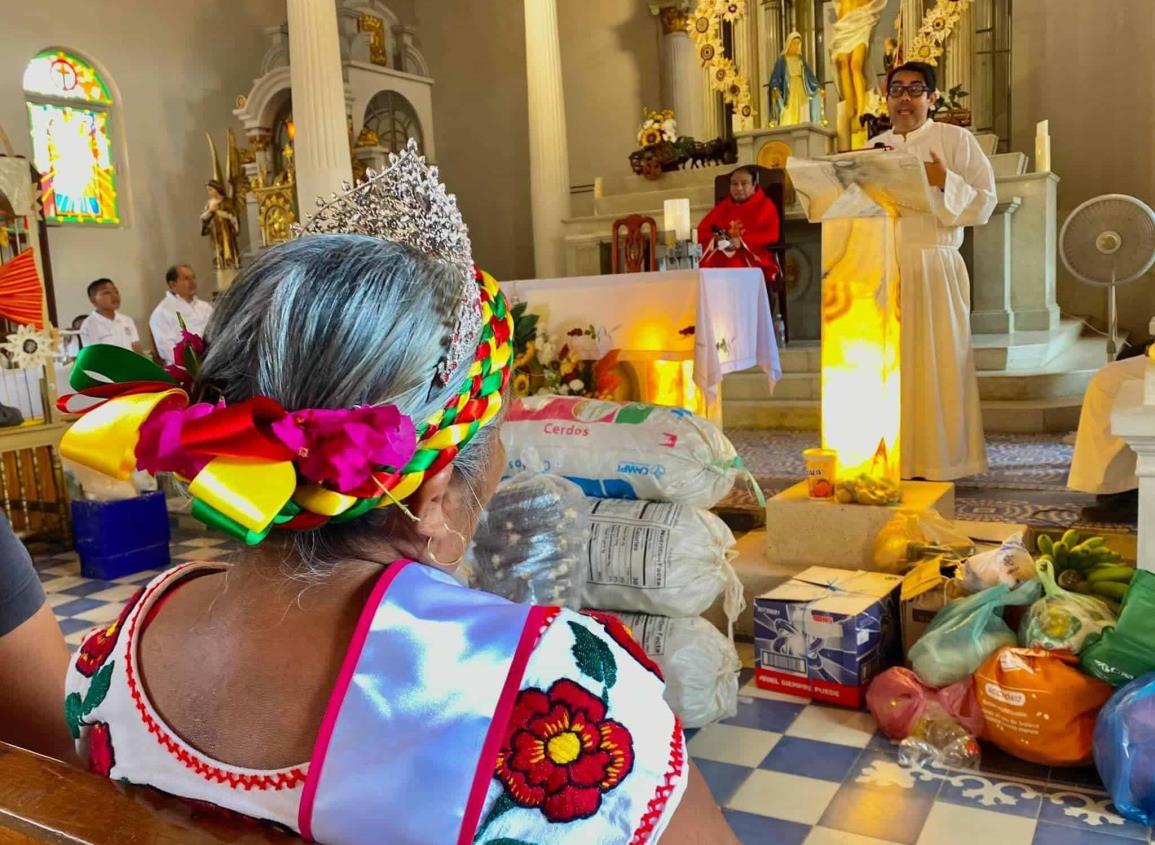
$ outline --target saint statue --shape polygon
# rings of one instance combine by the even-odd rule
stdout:
[[[795,30],[788,37],[785,49],[775,63],[768,85],[770,113],[775,126],[789,126],[807,122],[815,124],[822,124],[822,105],[821,86],[802,56],[802,35]]]
[[[240,157],[233,132],[229,130],[225,176],[222,180],[220,161],[212,137],[206,133],[213,162],[213,177],[206,184],[208,200],[200,217],[202,236],[210,236],[213,247],[215,269],[219,271],[235,270],[240,267],[240,253],[238,247],[239,223],[239,203],[244,193],[244,176],[240,163]]]
[[[872,37],[876,26],[889,0],[837,0],[837,18],[833,24],[829,45],[829,51],[834,60],[838,90],[841,96],[836,127],[839,150],[848,150],[866,143],[867,138],[859,120],[866,98],[868,85],[866,71]]]
[[[205,184],[209,198],[201,217],[201,235],[211,237],[214,253],[214,265],[217,270],[234,269],[239,268],[239,256],[237,239],[239,228],[239,221],[235,202],[227,195],[225,187],[220,181],[214,179]]]

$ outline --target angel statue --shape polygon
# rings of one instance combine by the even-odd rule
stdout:
[[[214,265],[217,270],[234,270],[240,267],[240,256],[238,246],[239,222],[238,201],[242,194],[243,175],[240,166],[240,158],[233,132],[229,130],[225,176],[222,180],[220,163],[212,136],[206,133],[213,161],[213,178],[206,183],[208,200],[201,216],[201,235],[211,237],[214,253]]]

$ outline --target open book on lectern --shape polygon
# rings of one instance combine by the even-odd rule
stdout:
[[[798,198],[811,222],[837,219],[927,214],[933,211],[930,190],[923,162],[910,153],[884,150],[866,150],[815,159],[791,158],[787,160],[787,170]]]

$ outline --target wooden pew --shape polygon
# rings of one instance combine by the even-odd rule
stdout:
[[[291,845],[304,842],[296,836],[264,824],[210,807],[188,803],[145,787],[126,786],[0,742],[0,845],[36,843],[110,845],[185,845],[189,843],[217,843],[221,845]]]

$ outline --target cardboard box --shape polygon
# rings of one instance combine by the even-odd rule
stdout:
[[[863,704],[867,685],[875,675],[900,661],[899,596],[902,577],[888,574],[817,567],[810,567],[788,582],[754,599],[755,683],[761,688],[859,709]]]
[[[904,658],[908,655],[911,648],[922,636],[936,614],[950,601],[967,594],[953,578],[954,565],[944,563],[937,558],[920,563],[903,578],[900,594],[902,645]]]

